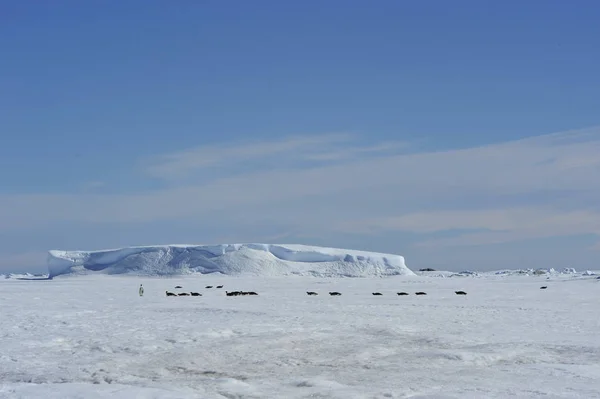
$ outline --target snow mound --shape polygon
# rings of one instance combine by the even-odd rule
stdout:
[[[519,269],[511,270],[513,269],[499,270],[492,273],[498,275],[510,276],[513,275],[536,276],[579,276],[577,275],[585,276],[594,275],[594,271],[586,271],[582,273],[577,272],[575,268],[564,268],[560,271],[558,271],[553,268],[545,269],[547,268],[540,268],[536,269],[531,268],[527,269]]]
[[[44,279],[48,277],[48,275],[38,274],[26,273],[22,274],[18,273],[11,273],[7,274],[0,274],[0,279],[11,280],[31,280]]]
[[[51,250],[48,255],[48,269],[50,278],[62,275],[93,274],[94,273],[163,276],[199,273],[220,273],[228,275],[281,276],[293,275],[323,277],[359,277],[405,275],[415,275],[405,264],[404,257],[398,255],[301,245],[249,244],[224,244],[220,245],[176,245],[133,247],[109,250],[93,251],[73,251]]]

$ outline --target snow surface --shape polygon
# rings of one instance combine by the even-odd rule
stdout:
[[[0,399],[8,398],[129,398],[213,398],[217,399],[246,398],[422,398],[600,398],[600,311],[598,304],[600,281],[596,277],[564,274],[540,275],[479,273],[477,277],[449,278],[422,276],[352,279],[338,278],[229,276],[214,274],[163,278],[96,275],[33,281],[10,279],[0,280]],[[165,291],[201,291],[202,297],[165,297]],[[259,296],[227,297],[224,290],[254,290]],[[223,289],[204,289],[205,285],[225,284]],[[143,282],[146,295],[138,297],[138,287]],[[343,293],[339,298],[326,295],[333,290]],[[466,290],[467,296],[455,296],[454,290]],[[414,296],[415,291],[426,291],[428,296]],[[397,291],[410,292],[410,296],[396,296]],[[319,296],[307,296],[305,291],[317,291]],[[383,296],[371,295],[378,290]]]
[[[195,273],[219,273],[230,275],[279,276],[289,275],[331,277],[354,277],[404,275],[415,275],[408,269],[402,256],[361,251],[290,244],[285,245],[263,244],[223,244],[221,245],[176,245],[132,247],[111,250],[93,251],[72,251],[50,250],[48,257],[48,268],[50,278],[67,274],[74,275],[96,273],[108,274],[163,275],[177,275]]]

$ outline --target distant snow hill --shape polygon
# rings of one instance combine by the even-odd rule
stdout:
[[[405,275],[415,275],[405,264],[404,258],[398,255],[301,245],[259,244],[224,244],[220,245],[176,245],[133,247],[109,250],[93,251],[73,251],[51,250],[48,255],[48,269],[50,278],[62,275],[93,274],[129,274],[151,276],[163,276],[199,273],[220,273],[228,275],[281,276],[293,275],[323,277],[359,277]]]
[[[22,274],[16,273],[11,273],[7,274],[0,274],[0,279],[26,280],[36,280],[45,279],[49,276],[42,274],[36,274],[26,273]]]

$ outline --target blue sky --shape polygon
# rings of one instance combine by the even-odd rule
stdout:
[[[598,268],[600,257],[600,24],[600,5],[593,1],[333,1],[223,1],[23,2],[7,0],[0,7],[0,271],[44,271],[47,249],[97,249],[146,244],[252,242],[302,243],[404,254],[409,267],[434,267],[452,270],[545,267]]]

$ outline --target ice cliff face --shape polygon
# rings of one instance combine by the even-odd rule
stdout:
[[[415,275],[407,267],[402,256],[389,254],[299,245],[247,244],[224,244],[220,245],[176,245],[135,247],[98,251],[72,251],[50,250],[48,256],[48,269],[50,278],[63,275],[99,273],[110,274],[130,274],[163,276],[196,273],[220,273],[228,275],[282,276],[293,275],[331,277],[357,277],[403,275]]]

